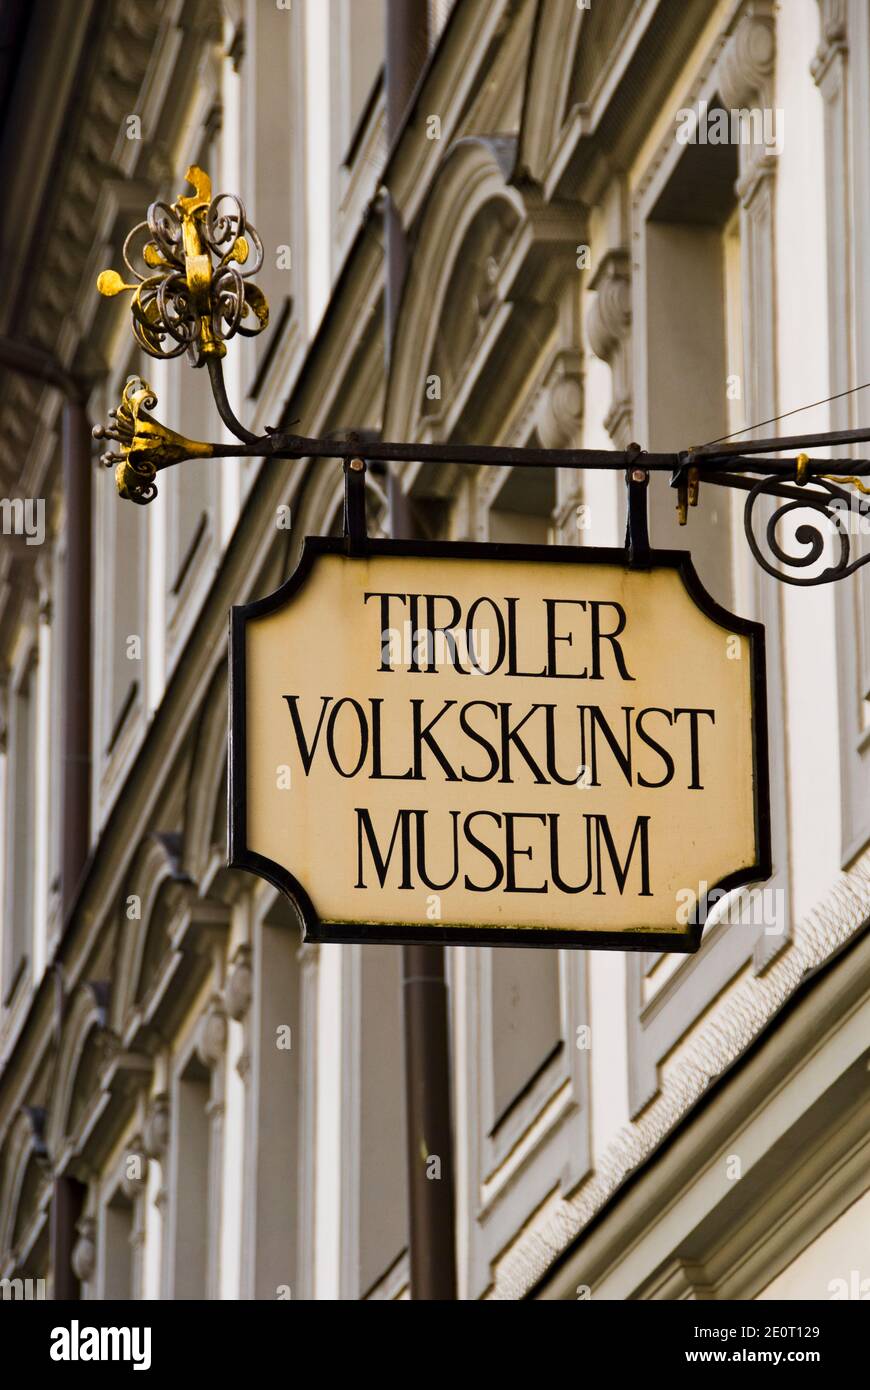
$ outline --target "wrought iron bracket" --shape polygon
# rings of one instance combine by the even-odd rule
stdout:
[[[625,474],[627,490],[627,507],[625,543],[628,567],[635,569],[648,568],[650,559],[650,546],[648,520],[648,492],[650,475],[647,469],[635,461],[643,457],[639,445],[632,444],[627,452],[630,462]]]
[[[344,536],[346,544],[346,551],[349,556],[357,556],[365,553],[367,537],[366,508],[366,464],[363,458],[355,456],[344,460]]]
[[[269,320],[265,296],[249,280],[263,262],[262,243],[234,194],[212,196],[209,176],[194,165],[186,175],[194,191],[170,205],[156,201],[126,239],[123,256],[133,283],[125,283],[115,271],[104,271],[97,282],[101,293],[110,297],[130,289],[134,338],[146,352],[160,359],[187,353],[194,366],[206,365],[218,414],[236,442],[194,442],[163,425],[150,414],[158,400],[147,382],[131,377],[107,426],[94,429],[95,437],[116,440],[121,453],[104,455],[103,462],[115,468],[119,495],[142,505],[157,496],[156,473],[192,458],[342,459],[345,479],[345,539],[349,555],[365,551],[365,471],[358,438],[318,439],[269,428],[259,437],[236,418],[226,392],[221,363],[229,338],[261,332]],[[676,453],[648,453],[633,443],[628,450],[579,450],[366,441],[365,457],[369,461],[625,471],[628,500],[626,538],[627,564],[643,568],[650,554],[646,497],[652,472],[669,472],[681,525],[698,503],[702,484],[745,491],[744,530],[752,554],[761,567],[778,581],[803,586],[826,584],[852,574],[870,561],[870,549],[852,558],[851,537],[870,533],[870,501],[864,479],[870,477],[870,461],[809,458],[807,448],[850,446],[870,441],[870,427],[822,434],[714,443]],[[779,525],[799,511],[808,515],[785,545],[779,535]],[[830,545],[834,562],[811,576],[805,572],[823,562]],[[763,542],[755,535],[754,522],[761,518]],[[760,498],[772,499],[773,507],[759,508]]]

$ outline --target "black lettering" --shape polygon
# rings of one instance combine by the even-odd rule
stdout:
[[[443,770],[448,781],[460,781],[459,776],[454,770],[443,752],[432,736],[431,731],[434,726],[457,702],[453,700],[445,701],[440,711],[423,727],[422,722],[422,709],[423,701],[419,699],[412,699],[414,752],[414,780],[426,780],[422,768],[422,745],[425,743]]]
[[[565,882],[561,875],[559,864],[559,839],[558,832],[560,816],[552,813],[549,818],[550,826],[550,849],[551,869],[554,885],[562,892],[572,894],[584,892],[590,885],[592,877],[592,823],[595,819],[595,816],[585,815],[581,818],[586,823],[586,853],[587,875],[584,883],[574,886]]]
[[[521,886],[517,884],[514,861],[517,855],[522,855],[531,859],[533,855],[532,848],[517,848],[514,839],[514,822],[524,819],[534,820],[546,825],[547,818],[545,814],[509,812],[505,816],[505,857],[506,871],[505,892],[546,893],[548,885],[546,879],[542,885],[532,886]]]
[[[700,771],[699,740],[698,718],[702,715],[711,719],[711,723],[715,725],[715,712],[710,709],[687,709],[675,709],[674,714],[675,721],[681,716],[685,714],[689,715],[690,723],[691,769],[691,781],[688,785],[688,789],[703,789],[703,784],[699,781]]]
[[[558,672],[557,667],[557,653],[556,642],[564,642],[573,647],[573,634],[558,634],[555,630],[555,609],[557,604],[575,604],[585,612],[587,604],[585,600],[562,599],[545,599],[544,602],[547,613],[547,676],[576,679],[587,679],[587,669],[576,673]]]
[[[357,701],[350,697],[343,697],[334,705],[329,717],[327,729],[327,750],[333,766],[340,776],[350,779],[357,775],[364,763],[368,749],[369,733],[365,713]],[[358,759],[351,771],[345,771],[339,762],[335,744],[335,726],[340,710],[349,705],[357,715],[360,731],[360,750]]]
[[[616,640],[626,628],[626,612],[620,603],[604,601],[590,601],[592,649],[592,668],[591,679],[603,679],[601,668],[601,644],[606,641],[611,644],[619,673],[623,680],[635,680],[628,672],[620,643]],[[601,610],[605,608],[614,609],[617,615],[617,625],[612,632],[603,632],[601,626]]]
[[[401,833],[401,851],[402,877],[398,888],[410,891],[413,887],[411,877],[410,810],[400,810],[397,815],[386,856],[381,854],[368,808],[356,808],[358,839],[358,879],[355,887],[363,889],[367,886],[363,877],[363,829],[365,833],[380,888],[384,888],[390,863],[396,844],[397,836]]]
[[[572,770],[572,776],[563,777],[558,771],[556,765],[556,742],[555,719],[557,705],[548,703],[545,707],[546,729],[546,750],[547,772],[552,782],[561,785],[576,785],[578,780],[578,774],[575,766]]]
[[[503,702],[500,707],[501,711],[501,752],[502,772],[499,780],[503,783],[509,783],[513,780],[510,774],[510,746],[513,745],[522,756],[533,773],[537,783],[545,785],[547,780],[540,768],[519,736],[519,732],[531,717],[544,706],[535,703],[513,728],[510,727],[510,719],[511,705]]]
[[[469,609],[466,621],[466,644],[469,660],[475,669],[481,674],[488,675],[499,669],[504,659],[506,638],[504,620],[500,610],[493,599],[486,597],[477,598]],[[476,612],[482,604],[489,604],[494,612],[498,637],[498,657],[486,668],[482,666],[478,658],[473,630]]]
[[[659,781],[648,780],[643,774],[638,773],[637,779],[638,785],[647,788],[660,788],[670,783],[674,776],[675,766],[673,758],[667,750],[647,733],[642,725],[646,716],[653,713],[660,714],[668,721],[669,725],[673,725],[673,718],[669,710],[656,707],[649,707],[638,712],[636,723],[636,730],[639,738],[661,757],[665,767],[665,776]]]
[[[507,632],[508,662],[506,674],[512,676],[540,677],[546,675],[546,667],[538,672],[522,671],[518,670],[517,643],[517,605],[519,601],[517,597],[506,597],[505,601],[508,611]]]
[[[303,732],[297,707],[299,698],[297,695],[285,695],[284,698],[288,705],[301,759],[306,776],[309,775],[319,739],[326,710],[333,697],[329,696],[321,696],[322,705],[312,744],[309,748]]]
[[[459,867],[458,826],[460,812],[454,810],[449,813],[453,822],[453,870],[449,879],[443,883],[437,883],[429,878],[426,867],[425,838],[425,825],[426,811],[416,811],[417,872],[424,885],[433,891],[440,892],[450,888],[458,877]],[[439,845],[441,840],[439,835],[438,839]]]
[[[623,894],[636,844],[640,837],[641,873],[641,888],[638,896],[652,896],[649,887],[649,847],[648,838],[649,816],[637,816],[633,834],[626,856],[624,865],[620,865],[617,851],[606,815],[597,815],[597,886],[594,891],[595,895],[604,895],[605,891],[602,885],[602,859],[601,840],[604,839],[620,895]]]
[[[404,594],[373,591],[365,593],[363,597],[364,605],[372,598],[380,598],[380,623],[381,659],[380,672],[391,672],[393,668],[388,658],[389,652],[389,633],[391,629],[389,618],[389,600],[393,598],[398,599],[404,604],[408,596]]]
[[[462,665],[458,655],[454,630],[460,624],[462,615],[460,603],[453,595],[425,595],[426,605],[428,637],[431,644],[427,673],[437,673],[437,660],[436,639],[438,634],[442,635],[449,653],[452,666],[459,674],[466,675],[470,674]],[[435,624],[435,605],[440,599],[451,605],[451,617],[445,625],[441,626]]]
[[[370,778],[376,780],[405,780],[413,777],[413,769],[409,768],[403,773],[387,773],[382,770],[382,707],[384,702],[382,698],[370,698],[371,714],[372,766]]]
[[[497,704],[481,700],[469,702],[460,707],[458,716],[460,728],[464,734],[482,747],[489,756],[490,764],[488,773],[480,775],[469,772],[464,763],[462,769],[462,780],[470,782],[485,782],[491,780],[498,770],[499,764],[498,754],[493,744],[468,723],[467,714],[472,708],[479,707],[489,710],[497,720],[499,712]]]
[[[466,890],[474,892],[490,892],[499,887],[504,877],[504,869],[501,861],[495,852],[484,842],[476,837],[471,828],[472,822],[479,817],[488,817],[494,821],[500,829],[502,819],[500,815],[494,812],[481,810],[470,813],[466,816],[464,823],[464,833],[468,842],[490,861],[495,871],[495,876],[491,884],[485,886],[472,883],[467,873],[464,879],[464,883]]]

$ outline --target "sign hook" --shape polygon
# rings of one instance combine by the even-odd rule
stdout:
[[[628,566],[632,568],[648,568],[650,561],[650,551],[647,495],[650,475],[648,470],[635,461],[642,457],[643,452],[638,444],[632,442],[626,451],[627,466],[625,475],[627,488],[627,517],[625,542]]]
[[[367,540],[366,509],[366,463],[362,457],[355,456],[344,460],[345,501],[344,514],[344,534],[346,553],[350,556],[358,556],[365,553]]]

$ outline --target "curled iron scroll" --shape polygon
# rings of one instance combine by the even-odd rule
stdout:
[[[853,494],[825,478],[816,475],[800,500],[794,499],[777,506],[766,520],[765,537],[767,549],[775,564],[765,554],[756,537],[753,526],[753,511],[760,496],[769,495],[769,479],[760,479],[747,493],[744,509],[744,529],[747,541],[758,564],[770,575],[782,582],[797,586],[808,587],[830,583],[850,575],[870,561],[870,552],[851,559],[851,523],[855,516],[868,517],[867,528],[870,533],[870,516],[859,507]],[[777,536],[778,527],[791,512],[812,511],[818,519],[803,522],[795,529],[794,540],[803,550],[799,555],[786,550]],[[819,562],[832,539],[838,552],[835,562],[815,576],[794,575],[788,570],[803,570]]]

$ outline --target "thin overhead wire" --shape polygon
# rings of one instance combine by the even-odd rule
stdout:
[[[744,427],[731,433],[714,439],[699,447],[704,448],[732,439],[741,434],[755,430],[802,412],[846,397],[870,386],[870,381],[855,387],[815,402],[810,403],[753,425]]]

